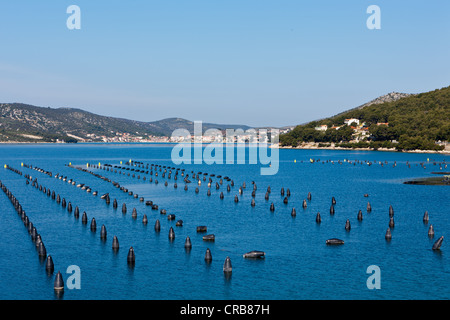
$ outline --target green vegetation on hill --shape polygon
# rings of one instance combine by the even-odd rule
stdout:
[[[282,146],[297,146],[303,142],[318,142],[323,146],[334,142],[337,146],[348,147],[395,148],[399,150],[412,150],[416,149],[427,150],[442,150],[444,146],[434,143],[438,141],[450,141],[450,86],[432,91],[411,96],[394,101],[371,105],[362,108],[350,110],[329,118],[298,126],[290,132],[280,136],[280,142]],[[344,125],[345,119],[354,119],[359,119],[361,131],[365,130],[367,134],[355,143],[355,130],[348,125]],[[315,128],[322,125],[327,125],[327,131],[315,130]]]

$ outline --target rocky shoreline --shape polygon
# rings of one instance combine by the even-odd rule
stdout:
[[[373,148],[348,148],[336,146],[332,145],[333,146],[319,147],[317,143],[305,143],[300,146],[296,147],[288,146],[283,146],[279,145],[279,149],[288,149],[311,150],[332,150],[363,151],[377,151],[392,152],[415,153],[427,153],[446,154],[450,154],[450,145],[447,145],[445,149],[440,151],[432,150],[418,150],[420,149],[412,150],[407,150],[399,151],[394,148],[379,148],[376,150]]]

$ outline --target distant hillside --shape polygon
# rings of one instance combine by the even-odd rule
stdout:
[[[443,144],[437,145],[436,141],[450,141],[450,86],[429,92],[412,95],[393,93],[383,96],[359,107],[341,113],[332,117],[297,126],[294,130],[280,137],[281,146],[298,146],[305,142],[312,142],[319,143],[324,146],[331,145],[349,147],[395,148],[399,150],[410,150],[415,149],[438,150],[443,149]],[[347,119],[357,119],[349,124]]]
[[[2,103],[0,107],[0,141],[16,141],[20,142],[33,141],[44,141],[53,142],[57,139],[69,142],[75,142],[82,139],[100,141],[100,136],[113,137],[118,133],[133,136],[170,136],[175,129],[184,128],[193,133],[193,122],[185,119],[173,118],[150,122],[144,122],[98,115],[83,110],[70,108],[48,108],[18,103]],[[214,128],[222,130],[229,128],[241,128],[245,130],[250,127],[243,125],[231,125],[203,123],[202,127],[204,131],[210,128]]]

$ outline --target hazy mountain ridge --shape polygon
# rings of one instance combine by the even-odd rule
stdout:
[[[68,140],[75,143],[73,136],[83,139],[97,141],[103,136],[108,137],[118,136],[117,134],[143,137],[154,136],[170,136],[175,129],[186,129],[193,133],[194,122],[180,118],[170,118],[157,121],[145,122],[99,115],[79,109],[71,108],[57,108],[41,107],[19,103],[1,103],[0,108],[0,141],[32,141],[41,140],[45,141]],[[202,127],[203,131],[212,128],[223,130],[229,128],[241,128],[245,130],[251,127],[244,125],[235,125],[203,123]]]

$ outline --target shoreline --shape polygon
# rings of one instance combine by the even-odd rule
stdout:
[[[434,150],[422,150],[418,149],[412,150],[397,150],[393,148],[379,148],[376,150],[372,148],[349,148],[330,146],[324,147],[320,147],[316,145],[307,145],[305,146],[300,146],[296,147],[288,146],[280,146],[277,148],[282,149],[305,150],[331,150],[354,151],[377,151],[388,152],[411,153],[428,153],[450,155],[450,150],[446,150],[446,149],[438,151]]]
[[[375,151],[389,152],[412,153],[426,153],[439,154],[450,155],[450,147],[446,149],[438,151],[434,150],[422,150],[418,149],[414,150],[403,150],[399,151],[393,148],[379,148],[375,150],[372,148],[350,148],[330,146],[324,147],[320,147],[316,145],[308,145],[295,147],[289,146],[284,146],[278,145],[277,149],[281,149],[304,150],[329,150],[352,151]],[[0,145],[26,145],[24,144],[33,145],[45,144],[58,145],[73,145],[96,144],[104,144],[106,145],[117,144],[179,144],[176,142],[86,142],[68,143],[46,142],[42,141],[38,142],[28,142],[6,141],[1,141]],[[203,143],[206,145],[207,143]]]

